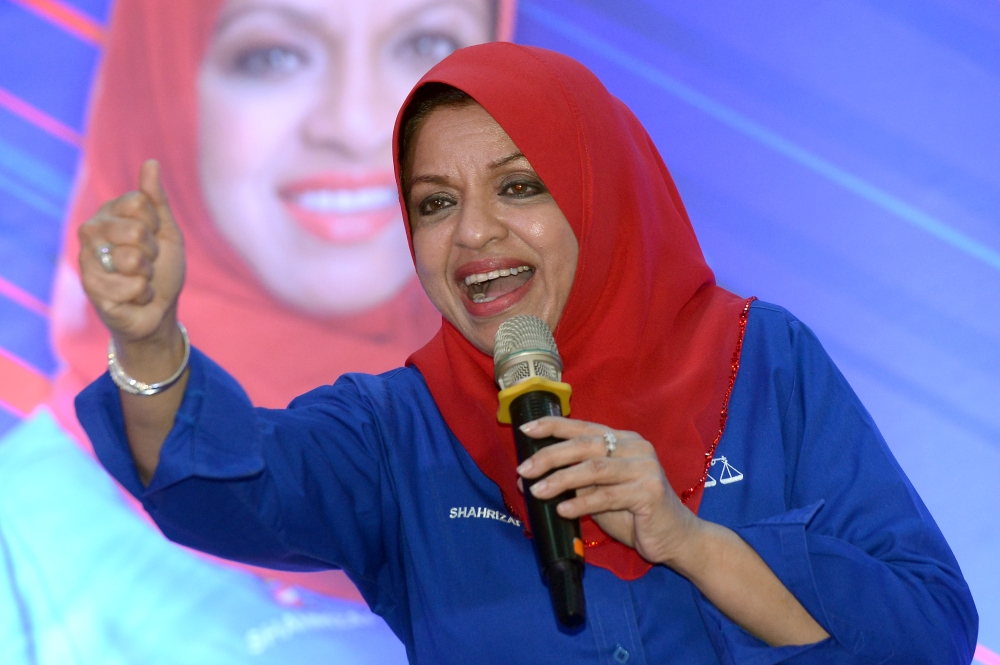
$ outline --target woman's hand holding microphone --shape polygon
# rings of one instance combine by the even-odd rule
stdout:
[[[169,378],[183,365],[186,354],[186,341],[177,321],[177,304],[185,273],[183,237],[173,217],[161,184],[158,162],[149,159],[141,168],[138,189],[106,203],[79,229],[81,281],[84,289],[113,338],[117,360],[124,373],[140,382],[152,384]],[[148,396],[121,391],[126,428],[133,454],[143,482],[148,483],[155,470],[163,440],[170,431],[184,392],[186,372],[172,387]]]
[[[567,418],[547,417],[521,426],[525,433],[534,438],[553,436],[567,440],[543,448],[517,469],[525,478],[538,478],[553,469],[559,469],[550,476],[532,486],[532,492],[541,499],[548,499],[575,488],[577,497],[559,504],[558,511],[563,517],[573,519],[589,514],[607,534],[633,548],[647,561],[684,569],[691,558],[691,545],[697,541],[702,522],[680,502],[667,480],[653,445],[634,432],[613,430],[602,425]]]
[[[533,485],[531,490],[539,499],[550,499],[568,490],[576,490],[577,497],[560,503],[557,509],[561,516],[571,519],[589,515],[610,536],[631,547],[650,563],[666,565],[690,580],[716,607],[747,631],[772,645],[809,644],[829,637],[826,632],[801,605],[754,550],[731,529],[699,518],[680,502],[666,478],[654,447],[637,433],[613,430],[603,425],[559,417],[545,417],[521,426],[524,433],[533,438],[558,437],[566,440],[543,448],[517,468],[521,477],[533,479],[555,470],[548,478]]]

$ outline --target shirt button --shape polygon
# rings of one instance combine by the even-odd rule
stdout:
[[[629,660],[630,656],[629,652],[623,647],[619,644],[613,654],[613,657],[616,662],[623,665]]]

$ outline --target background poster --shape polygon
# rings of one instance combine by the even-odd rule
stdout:
[[[389,0],[266,0],[267,13],[246,12],[244,1],[0,0],[0,662],[405,662],[398,645],[339,574],[302,579],[227,567],[167,544],[89,459],[66,415],[74,388],[101,371],[103,340],[80,302],[64,252],[68,229],[129,184],[131,156],[109,159],[119,145],[162,149],[171,200],[182,208],[195,251],[185,321],[205,349],[243,380],[258,402],[274,404],[348,369],[376,371],[395,365],[432,332],[437,320],[412,284],[410,259],[392,231],[395,203],[384,146],[399,101],[423,70],[458,46],[503,37],[564,52],[588,64],[641,118],[670,166],[709,260],[723,286],[783,305],[812,327],[860,396],[947,537],[973,590],[981,616],[979,662],[1000,664],[1000,479],[1000,71],[1000,4],[992,0],[787,1],[522,0],[518,2]],[[131,15],[131,37],[111,35],[114,11]],[[117,75],[94,87],[99,67],[116,58]],[[299,367],[280,383],[275,367]],[[296,12],[324,17],[309,25]]]

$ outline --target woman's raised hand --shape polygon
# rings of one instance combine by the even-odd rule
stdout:
[[[607,534],[632,547],[647,561],[675,566],[689,548],[685,547],[697,532],[700,520],[680,502],[667,480],[653,446],[636,433],[614,430],[598,424],[558,417],[546,417],[521,427],[524,432],[535,439],[552,436],[567,440],[543,448],[517,469],[523,478],[538,478],[553,469],[560,469],[547,478],[534,484],[531,489],[537,498],[550,499],[567,490],[576,489],[576,498],[562,502],[558,507],[559,514],[570,519],[590,515]],[[612,432],[617,440],[613,454],[609,455],[605,432]]]
[[[150,160],[143,164],[139,177],[139,189],[104,204],[95,216],[80,227],[80,267],[83,287],[114,338],[118,360],[128,375],[147,384],[169,378],[181,365],[184,355],[184,341],[177,324],[177,302],[184,281],[185,263],[182,235],[174,220],[160,181],[158,162]],[[121,392],[121,404],[128,438],[139,475],[144,484],[149,484],[158,464],[160,449],[173,424],[186,387],[187,372],[173,386],[151,397]]]
[[[176,327],[176,304],[184,281],[185,265],[182,235],[174,220],[160,181],[159,164],[152,159],[143,164],[139,177],[139,189],[104,204],[95,216],[79,228],[81,277],[84,289],[121,350],[157,338],[173,340]]]

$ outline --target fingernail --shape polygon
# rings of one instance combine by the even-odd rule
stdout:
[[[533,464],[531,459],[528,459],[516,468],[518,475],[523,475],[532,468]]]
[[[541,492],[545,491],[547,487],[547,481],[541,481],[536,483],[530,487],[530,490],[533,495],[536,496]]]
[[[538,424],[537,420],[533,420],[535,421],[530,421],[521,425],[519,428],[523,433],[528,433],[535,428]]]

